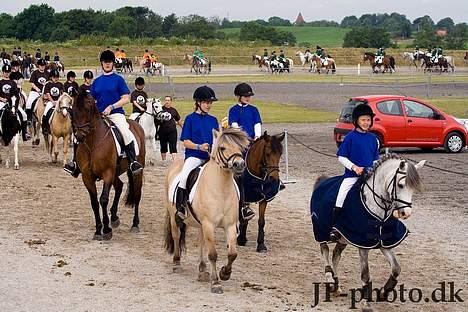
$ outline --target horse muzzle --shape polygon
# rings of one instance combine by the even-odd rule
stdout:
[[[403,208],[399,208],[401,209],[396,208],[393,212],[393,216],[398,219],[402,219],[405,220],[409,218],[411,216],[412,212],[412,208],[410,207],[407,207]]]
[[[235,175],[239,175],[242,174],[245,168],[245,161],[241,158],[240,158],[232,160],[228,165],[228,168],[233,170],[233,171]]]

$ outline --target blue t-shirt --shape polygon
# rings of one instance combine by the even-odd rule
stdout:
[[[99,112],[103,112],[108,106],[113,104],[120,100],[121,96],[127,94],[131,94],[123,78],[115,73],[108,75],[102,75],[95,79],[91,86],[91,94],[96,101]],[[122,107],[112,110],[111,114],[118,113],[125,114],[125,113]]]
[[[232,123],[237,123],[241,129],[245,131],[249,137],[249,138],[253,139],[255,136],[254,128],[255,124],[262,122],[258,109],[254,106],[250,105],[242,105],[236,104],[230,108],[228,116],[229,125],[232,126]]]
[[[189,140],[196,144],[202,144],[207,143],[211,146],[213,142],[213,137],[212,130],[214,129],[218,130],[219,128],[218,120],[214,116],[206,114],[199,114],[194,112],[187,116],[184,122],[182,132],[180,137],[180,141]],[[195,157],[201,159],[208,159],[209,155],[207,152],[199,150],[186,148],[185,151],[185,159],[191,157]]]
[[[372,133],[368,132],[363,133],[356,130],[353,130],[346,135],[344,139],[337,152],[337,156],[342,156],[347,158],[353,163],[357,166],[366,168],[367,167],[372,167],[374,161],[379,159],[378,146],[378,140],[376,136]],[[350,170],[346,168],[344,175],[346,177],[356,177],[358,176],[355,172]]]

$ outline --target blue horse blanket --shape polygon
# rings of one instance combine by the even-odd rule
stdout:
[[[242,182],[244,190],[244,201],[248,203],[256,203],[264,200],[268,202],[274,199],[274,197],[278,194],[280,187],[280,181],[278,180],[268,179],[264,180],[250,173],[248,169],[243,172]]]
[[[349,242],[356,247],[368,249],[381,248],[393,248],[400,244],[407,236],[409,232],[404,224],[396,218],[390,215],[384,219],[380,219],[371,213],[363,203],[361,196],[361,182],[359,181],[350,189],[344,202],[342,211],[337,217],[333,226],[332,221],[332,216],[339,188],[343,180],[343,176],[337,176],[325,180],[320,183],[312,194],[310,208],[313,228],[315,240],[319,242],[328,242],[330,232],[334,227]]]

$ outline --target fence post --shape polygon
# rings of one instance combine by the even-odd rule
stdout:
[[[361,70],[360,65],[362,64],[358,63],[358,67],[357,72],[358,76],[360,76]]]
[[[288,133],[287,129],[284,129],[285,137],[284,141],[285,151],[285,173],[286,179],[284,180],[283,181],[284,184],[292,183],[296,183],[297,182],[293,180],[289,180],[289,158],[288,153],[289,155],[288,146]]]

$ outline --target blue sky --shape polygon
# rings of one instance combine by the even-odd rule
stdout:
[[[390,1],[380,0],[334,0],[318,1],[304,0],[282,1],[239,0],[227,1],[216,0],[170,1],[124,0],[102,1],[88,0],[72,1],[68,0],[36,1],[23,0],[21,1],[2,1],[1,11],[14,15],[21,11],[31,4],[47,3],[58,11],[68,10],[74,8],[91,8],[111,11],[123,6],[147,6],[155,12],[164,16],[173,13],[179,16],[196,14],[208,17],[214,16],[227,17],[231,20],[250,20],[259,18],[264,19],[273,16],[278,16],[295,21],[298,12],[302,12],[306,21],[325,19],[340,22],[345,16],[352,15],[360,16],[367,13],[390,13],[395,12],[406,15],[411,21],[420,16],[429,15],[436,22],[445,17],[451,17],[455,23],[468,22],[468,0],[394,0]]]

